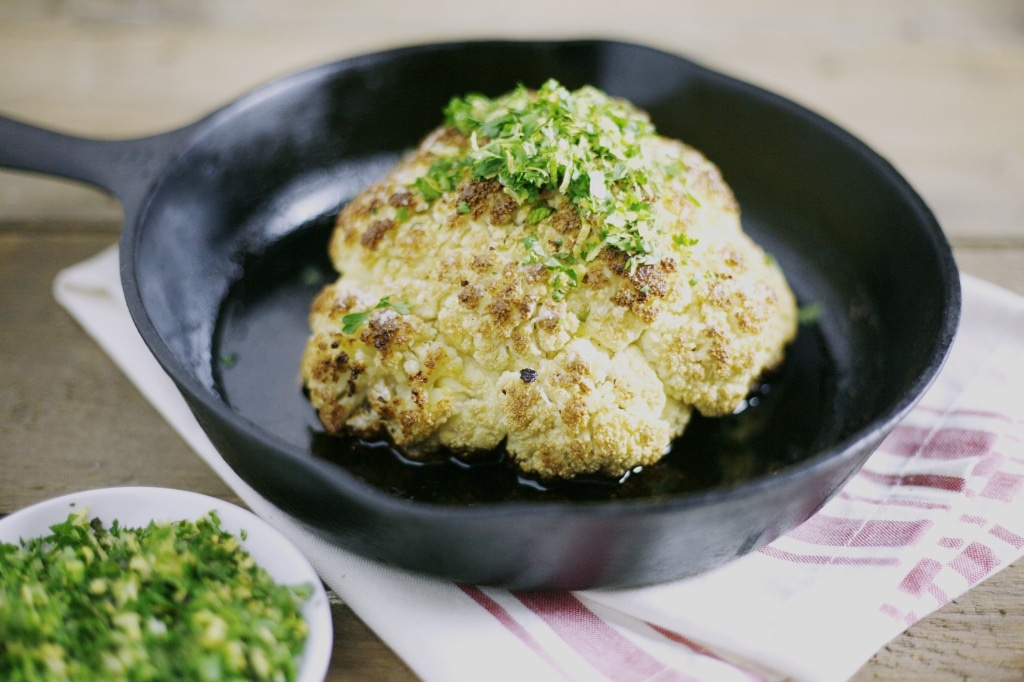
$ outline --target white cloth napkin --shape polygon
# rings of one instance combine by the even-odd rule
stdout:
[[[802,526],[760,550],[702,576],[647,588],[566,593],[529,593],[456,584],[378,564],[323,542],[251,489],[222,460],[136,332],[121,295],[116,251],[112,248],[58,274],[54,294],[188,443],[256,513],[287,534],[312,562],[326,583],[424,680],[443,682],[490,680],[845,680],[895,635],[1024,554],[1024,407],[1019,399],[1024,379],[1024,298],[965,275],[962,328],[948,362],[933,387],[838,496]]]

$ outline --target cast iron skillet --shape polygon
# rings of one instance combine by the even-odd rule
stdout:
[[[0,119],[0,165],[79,179],[110,191],[124,203],[125,221],[120,247],[123,288],[137,328],[229,465],[261,494],[343,547],[389,563],[462,581],[525,588],[583,588],[645,584],[691,575],[752,551],[801,523],[833,495],[920,397],[943,363],[958,325],[960,296],[957,271],[948,244],[928,207],[889,164],[849,134],[790,101],[666,53],[618,42],[474,42],[411,47],[331,63],[270,83],[184,129],[143,139],[102,142],[71,137]],[[662,466],[634,474],[622,485],[592,479],[560,487],[522,479],[492,456],[465,471],[453,465],[412,466],[383,447],[325,439],[296,381],[309,300],[330,272],[324,253],[331,220],[341,205],[440,122],[448,98],[473,90],[497,96],[521,82],[534,87],[552,76],[571,87],[590,83],[647,109],[662,134],[686,140],[717,162],[739,199],[746,230],[780,262],[803,304],[821,314],[803,326],[784,366],[753,393],[748,410],[723,420],[698,420]]]

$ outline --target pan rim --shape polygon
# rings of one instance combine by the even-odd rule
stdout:
[[[836,458],[862,456],[855,445],[875,441],[870,454],[888,431],[914,407],[937,376],[949,354],[959,324],[962,300],[958,272],[949,242],[934,215],[921,196],[888,160],[843,128],[794,100],[671,52],[641,44],[606,38],[574,38],[531,40],[497,39],[444,41],[415,44],[351,56],[278,77],[247,92],[182,129],[192,131],[178,153],[165,167],[165,171],[192,148],[193,143],[223,122],[300,81],[321,79],[325,74],[357,69],[385,60],[451,49],[462,50],[493,46],[511,46],[538,49],[583,45],[634,48],[669,56],[696,72],[785,109],[785,113],[824,130],[851,150],[900,195],[919,223],[937,261],[944,289],[936,294],[941,302],[941,325],[928,353],[928,361],[898,399],[840,441],[770,475],[762,475],[731,486],[646,498],[598,501],[503,501],[466,505],[409,500],[381,490],[336,465],[318,460],[242,415],[203,384],[169,348],[150,319],[138,285],[135,260],[143,222],[164,174],[150,187],[131,224],[126,224],[121,236],[121,276],[129,310],[150,351],[182,391],[236,431],[249,434],[297,465],[327,476],[329,482],[361,502],[382,511],[423,518],[456,517],[468,521],[493,517],[564,515],[628,516],[656,512],[668,514],[687,508],[705,507],[750,495],[765,487],[823,468]]]

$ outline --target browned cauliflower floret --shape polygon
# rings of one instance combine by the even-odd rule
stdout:
[[[694,408],[709,416],[734,412],[760,374],[779,363],[797,327],[796,301],[777,265],[741,231],[737,202],[715,166],[694,149],[657,135],[640,112],[591,88],[570,93],[551,81],[538,92],[519,90],[502,100],[458,99],[449,109],[448,120],[384,178],[348,203],[338,218],[329,253],[341,276],[318,295],[311,313],[312,334],[302,362],[302,379],[328,433],[388,437],[411,454],[445,447],[457,453],[504,447],[522,469],[549,478],[596,472],[614,475],[657,461],[684,429]]]

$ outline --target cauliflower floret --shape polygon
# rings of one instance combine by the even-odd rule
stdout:
[[[643,135],[623,165],[642,167],[645,179],[659,187],[657,194],[641,188],[642,201],[626,211],[596,210],[610,193],[606,172],[592,166],[583,201],[567,180],[529,192],[452,160],[471,158],[487,141],[450,123],[434,131],[385,178],[367,189],[342,209],[329,249],[341,278],[323,289],[311,308],[312,333],[302,361],[302,380],[326,430],[331,434],[386,435],[411,456],[444,447],[458,454],[503,446],[523,470],[544,477],[569,477],[586,472],[613,475],[656,462],[683,431],[694,408],[708,416],[734,412],[760,374],[778,364],[797,327],[796,301],[777,265],[741,230],[738,205],[716,167],[695,149],[651,133]]]

